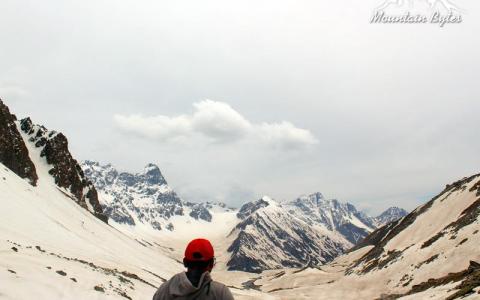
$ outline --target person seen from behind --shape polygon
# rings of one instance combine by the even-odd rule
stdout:
[[[152,300],[234,300],[233,296],[228,288],[224,285],[218,282],[212,280],[210,274],[215,264],[214,250],[210,242],[205,239],[195,239],[190,242],[186,248],[183,263],[188,270],[175,275],[169,280],[162,284],[155,294]]]

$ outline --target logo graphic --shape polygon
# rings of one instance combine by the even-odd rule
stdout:
[[[463,22],[462,9],[450,0],[382,0],[381,4],[375,8],[373,15],[369,23],[376,24],[436,24],[442,27],[448,24],[458,24]]]

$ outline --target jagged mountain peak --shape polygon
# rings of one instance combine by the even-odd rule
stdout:
[[[382,214],[389,213],[407,213],[408,215],[408,212],[404,209],[394,206],[392,207],[391,207],[384,211]]]
[[[361,240],[376,228],[374,219],[359,211],[352,204],[342,202],[336,199],[327,199],[319,192],[308,195],[303,195],[286,204],[290,212],[310,225],[318,224],[326,228],[331,231],[335,231],[339,232],[349,241],[354,244]]]
[[[260,272],[267,269],[273,269],[285,267],[300,267],[320,264],[330,260],[350,247],[350,243],[339,234],[309,225],[304,221],[288,210],[288,206],[283,205],[267,196],[243,205],[237,215],[241,220],[228,236],[235,236],[235,239],[228,249],[231,255],[227,265],[230,270],[239,270],[253,272]]]
[[[376,223],[377,227],[380,227],[400,219],[409,214],[408,213],[407,211],[401,208],[397,207],[390,207],[376,217],[374,219]]]
[[[141,188],[145,188],[144,186],[149,186],[149,188],[160,187],[168,188],[168,184],[157,165],[150,163],[146,165],[142,171],[138,173],[120,172],[110,163],[104,164],[90,160],[84,160],[81,164],[85,172],[97,186],[99,189],[103,189],[106,183],[112,185],[116,179],[123,184],[130,187],[138,186],[142,186]]]
[[[120,172],[110,164],[103,164],[93,161],[84,161],[82,164],[86,176],[90,178],[101,193],[100,198],[102,204],[112,220],[118,224],[125,224],[134,226],[140,223],[150,225],[153,229],[160,230],[164,228],[171,230],[175,229],[170,219],[175,216],[188,216],[196,220],[200,220],[212,222],[212,214],[210,209],[221,210],[221,205],[209,203],[193,203],[182,200],[167,183],[158,166],[152,163],[146,165],[144,169],[138,173]]]
[[[152,163],[150,163],[145,166],[143,171],[141,174],[146,180],[147,183],[153,185],[160,185],[167,184],[167,183],[161,172],[159,167]]]
[[[268,196],[263,196],[263,197],[255,201],[250,202],[246,203],[242,206],[236,216],[240,219],[244,219],[249,216],[261,209],[270,206],[280,206],[280,204]]]
[[[297,203],[297,204],[303,206],[316,207],[321,203],[319,202],[327,201],[323,194],[319,192],[317,192],[312,194],[306,195],[302,195],[298,197],[298,198],[293,201]]]

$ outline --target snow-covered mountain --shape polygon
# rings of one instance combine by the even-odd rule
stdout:
[[[135,174],[117,171],[110,163],[105,165],[92,161],[83,161],[81,165],[87,178],[93,182],[99,193],[100,201],[105,213],[113,223],[130,225],[134,226],[138,224],[147,225],[156,230],[174,230],[174,224],[170,221],[173,216],[188,216],[195,220],[212,221],[212,214],[210,210],[214,207],[228,210],[225,204],[217,203],[192,203],[181,200],[167,183],[158,166],[149,163],[142,172]]]
[[[374,219],[359,211],[351,203],[343,203],[335,199],[326,199],[320,192],[306,196],[302,196],[286,204],[286,209],[290,212],[310,225],[318,225],[326,227],[328,230],[338,232],[352,244],[356,244],[364,238],[376,228]]]
[[[268,269],[322,264],[333,259],[355,245],[376,228],[376,220],[359,211],[351,204],[324,198],[320,192],[307,196],[302,196],[292,201],[280,204],[268,197],[247,203],[239,210],[228,209],[224,204],[200,203],[191,203],[180,199],[169,185],[158,167],[149,163],[142,172],[136,174],[120,172],[111,165],[85,160],[81,165],[86,175],[95,185],[99,193],[99,200],[105,213],[110,219],[110,224],[132,235],[132,228],[145,225],[156,230],[166,230],[175,232],[175,226],[199,226],[199,222],[216,222],[212,220],[214,212],[233,211],[237,214],[237,219],[231,228],[218,227],[218,235],[222,234],[226,240],[232,240],[226,250],[230,255],[226,262],[228,269],[252,272],[258,272]],[[133,235],[140,235],[139,230],[133,229]],[[386,211],[385,216],[392,215]]]
[[[299,267],[322,264],[333,259],[351,246],[341,235],[322,226],[315,224],[310,224],[292,214],[284,206],[266,196],[259,200],[245,204],[239,211],[237,215],[242,221],[231,231],[230,236],[236,236],[228,251],[233,254],[227,264],[230,270],[241,270],[251,272],[260,272],[264,270],[288,267]]]
[[[342,235],[332,229],[313,222],[307,223],[308,217],[299,218],[289,212],[289,208],[281,205],[267,197],[244,205],[239,211],[227,208],[224,204],[200,203],[191,203],[180,199],[168,184],[158,167],[149,163],[142,172],[135,174],[120,172],[109,164],[104,165],[91,161],[84,161],[81,165],[86,175],[95,185],[99,194],[99,200],[112,225],[132,236],[132,229],[141,225],[141,230],[134,230],[133,235],[142,235],[145,224],[155,230],[176,232],[176,225],[185,227],[186,222],[192,227],[198,226],[203,222],[212,222],[212,216],[219,211],[235,211],[237,218],[230,228],[217,227],[218,232],[223,232],[224,239],[231,241],[227,249],[230,254],[226,264],[230,270],[253,271],[257,272],[268,269],[320,264],[331,260],[354,245],[344,239]],[[254,251],[247,251],[248,248],[254,248]],[[263,248],[259,241],[263,239]],[[268,203],[264,208],[261,203]],[[272,254],[272,248],[277,255]],[[149,239],[144,235],[142,239]]]
[[[389,208],[378,216],[374,218],[375,223],[377,227],[381,227],[395,221],[400,219],[409,214],[408,213],[407,211],[401,208],[396,207],[392,207],[390,208]]]
[[[480,299],[480,174],[457,181],[447,186],[439,195],[401,219],[377,229],[351,251],[318,270],[310,269],[286,272],[280,276],[266,273],[258,280],[252,283],[258,288],[284,299],[295,298],[291,296],[296,294],[298,299]]]

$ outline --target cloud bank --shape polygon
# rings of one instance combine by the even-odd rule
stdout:
[[[215,143],[231,143],[243,141],[251,141],[264,144],[274,148],[283,149],[296,149],[315,145],[319,142],[310,131],[297,127],[290,122],[284,121],[277,123],[264,123],[256,124],[248,120],[227,103],[210,100],[204,100],[193,104],[195,111],[191,114],[184,114],[176,116],[169,116],[161,115],[150,117],[139,115],[114,115],[114,121],[121,131],[139,136],[144,138],[157,140],[165,142],[182,140],[186,138],[201,137]]]

